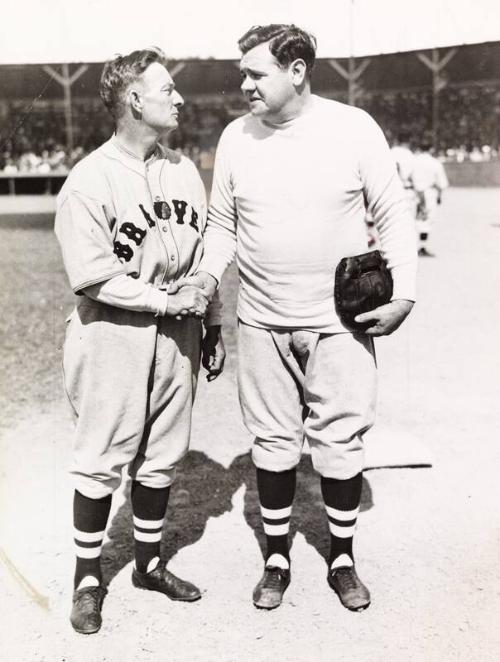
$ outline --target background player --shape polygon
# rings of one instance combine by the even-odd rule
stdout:
[[[178,115],[183,102],[166,67],[165,55],[158,49],[147,49],[116,57],[104,67],[100,86],[101,97],[116,122],[116,135],[74,167],[59,195],[55,227],[71,287],[80,299],[69,320],[64,351],[64,382],[77,420],[73,467],[76,562],[71,622],[76,632],[95,633],[101,625],[101,608],[105,593],[99,559],[114,490],[120,485],[122,468],[127,464],[132,481],[131,497],[134,523],[135,563],[132,579],[135,586],[164,593],[172,599],[191,601],[200,598],[199,588],[171,574],[160,560],[160,541],[169,492],[177,464],[187,451],[190,433],[191,414],[200,358],[201,320],[207,309],[207,297],[194,285],[171,295],[166,292],[169,283],[196,270],[203,251],[202,233],[206,218],[205,190],[193,163],[159,144],[159,139],[178,126]],[[216,301],[207,313],[203,363],[213,378],[223,369],[224,351],[220,335],[220,310]]]
[[[414,154],[411,148],[411,135],[407,132],[399,132],[397,143],[391,147],[391,153],[396,163],[398,173],[405,189],[412,189],[412,183],[410,177],[412,171],[414,159]]]
[[[425,142],[420,145],[419,151],[415,154],[410,175],[410,180],[417,196],[416,223],[419,242],[418,255],[432,257],[433,253],[428,250],[429,235],[436,216],[437,206],[441,204],[443,191],[449,185],[445,170],[441,162],[431,154],[432,146]]]

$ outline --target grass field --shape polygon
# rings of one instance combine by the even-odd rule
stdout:
[[[22,418],[24,409],[36,402],[44,409],[61,396],[60,370],[66,318],[75,302],[65,275],[58,245],[53,230],[53,214],[0,215],[0,310],[0,363],[2,370],[0,381],[0,426],[11,426]],[[224,280],[222,294],[225,305],[225,340],[229,352],[233,355],[235,346],[234,329],[234,308],[237,284],[234,267],[228,273]]]
[[[72,304],[72,297],[66,282],[56,241],[52,231],[53,215],[32,215],[28,216],[0,216],[0,258],[2,266],[0,274],[1,309],[0,328],[1,337],[0,358],[2,369],[0,400],[3,426],[14,422],[21,416],[24,409],[34,402],[46,405],[59,395],[59,369],[64,329],[64,316]]]

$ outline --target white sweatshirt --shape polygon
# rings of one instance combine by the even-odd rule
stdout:
[[[219,280],[236,253],[240,277],[238,316],[245,323],[263,328],[292,327],[330,333],[347,331],[335,313],[333,296],[335,268],[342,257],[366,252],[365,199],[377,225],[383,253],[394,278],[394,299],[415,300],[416,250],[414,225],[390,149],[378,125],[362,110],[313,95],[305,112],[296,119],[281,125],[269,125],[248,114],[230,123],[221,137],[216,156],[213,187],[205,236],[205,251],[198,270],[206,271]]]

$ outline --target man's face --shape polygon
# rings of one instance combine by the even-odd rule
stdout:
[[[177,128],[179,111],[184,103],[182,96],[175,90],[175,85],[167,69],[160,63],[154,62],[144,71],[139,80],[134,86],[142,104],[142,121],[160,133],[165,133]]]
[[[253,115],[269,121],[281,121],[287,118],[287,111],[294,102],[296,97],[296,92],[292,80],[291,68],[282,69],[275,57],[271,53],[267,42],[258,45],[243,55],[240,62],[240,70],[242,78],[241,89],[250,106],[250,110]]]

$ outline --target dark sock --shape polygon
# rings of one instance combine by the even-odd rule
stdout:
[[[148,565],[153,558],[160,556],[160,551],[163,523],[168,503],[170,487],[160,488],[153,488],[147,487],[136,481],[132,481],[131,498],[134,522],[135,560],[137,570],[142,573],[147,572]]]
[[[281,554],[289,561],[288,534],[292,506],[295,493],[296,479],[296,469],[280,472],[272,472],[257,468],[257,484],[264,528],[267,543],[266,560],[273,554]]]
[[[362,480],[362,472],[352,478],[345,480],[321,477],[321,489],[328,516],[330,533],[330,552],[329,565],[342,554],[347,554],[353,561],[353,536],[361,498]]]
[[[102,581],[102,577],[100,563],[101,549],[111,505],[111,495],[97,499],[88,498],[75,490],[73,504],[74,541],[76,548],[76,564],[74,580],[74,587],[77,588],[83,578],[87,576],[95,577],[100,585]]]

